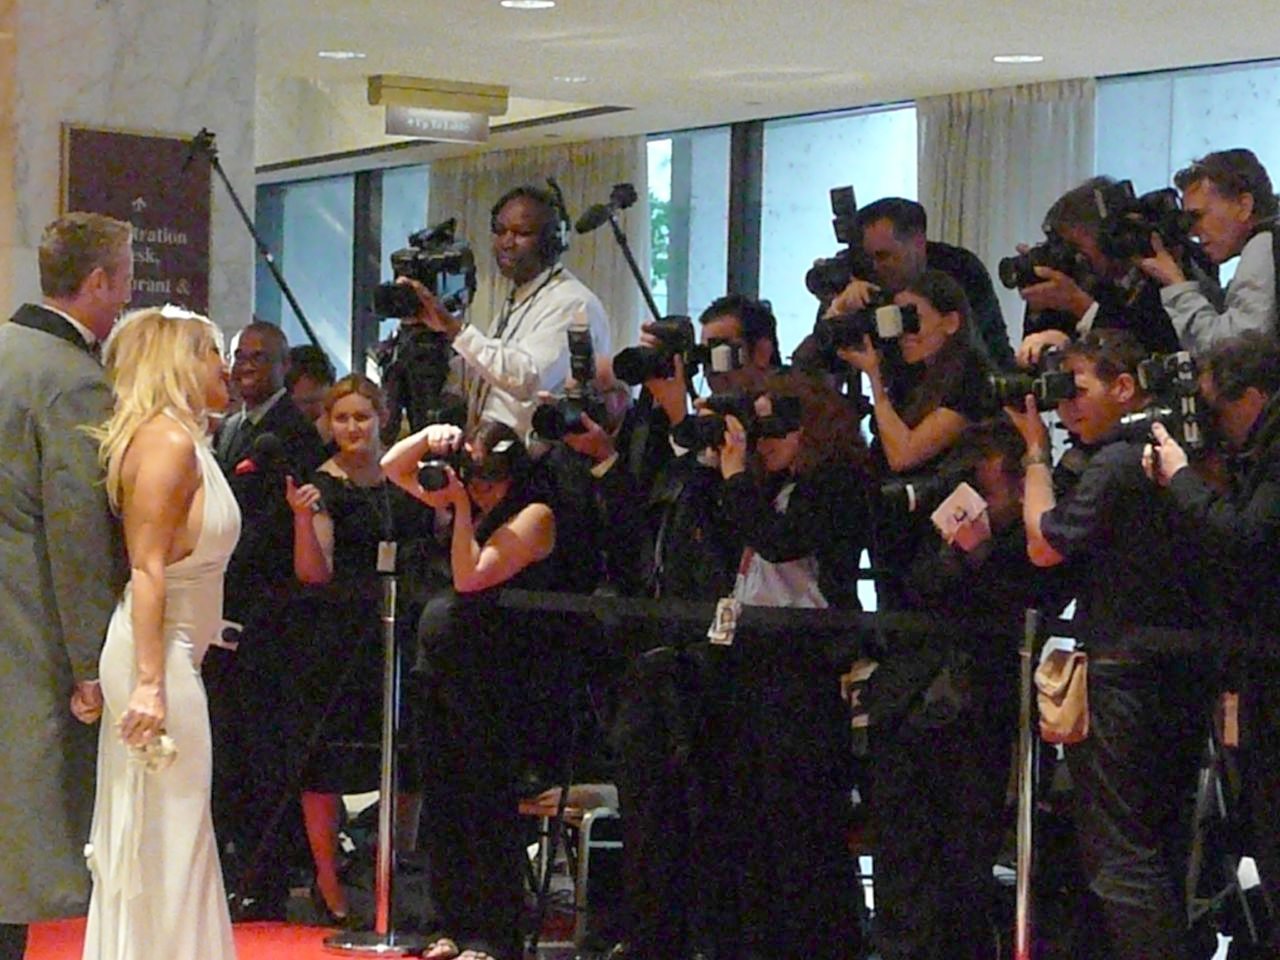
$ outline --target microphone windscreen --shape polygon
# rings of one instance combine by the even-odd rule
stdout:
[[[266,432],[256,435],[251,446],[250,457],[263,472],[282,471],[286,468],[284,447],[278,436],[270,432]]]
[[[612,211],[607,204],[595,204],[588,208],[576,222],[575,229],[580,235],[593,231],[605,223],[609,218]]]

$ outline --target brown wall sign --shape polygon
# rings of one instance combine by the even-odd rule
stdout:
[[[64,124],[62,146],[62,211],[98,212],[132,223],[135,280],[132,307],[175,303],[206,314],[208,310],[209,280],[211,172],[204,156],[191,157],[191,138],[156,135]]]

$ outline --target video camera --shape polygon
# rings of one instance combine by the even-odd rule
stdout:
[[[553,403],[540,405],[533,411],[532,422],[533,430],[538,437],[545,440],[561,440],[566,434],[586,432],[581,418],[585,415],[598,424],[603,424],[606,416],[605,410],[592,385],[596,375],[593,342],[589,328],[574,327],[567,331],[571,375],[574,385],[566,388],[564,394]]]
[[[1035,373],[989,374],[987,378],[988,387],[993,401],[1000,406],[1022,407],[1024,396],[1030,394],[1035,397],[1038,409],[1042,411],[1053,409],[1060,402],[1074,397],[1077,392],[1074,374],[1062,368],[1064,355],[1060,348],[1042,350]]]
[[[1123,180],[1109,188],[1094,191],[1103,218],[1098,237],[1099,249],[1107,256],[1116,260],[1127,261],[1154,256],[1155,252],[1151,242],[1152,233],[1159,236],[1167,250],[1188,249],[1192,246],[1190,231],[1195,221],[1194,215],[1183,210],[1177,191],[1171,187],[1136,195],[1131,181]]]
[[[830,189],[831,208],[833,215],[832,224],[837,242],[846,246],[833,257],[817,260],[805,276],[806,287],[817,298],[825,303],[837,296],[855,277],[870,278],[873,266],[862,249],[856,216],[857,205],[853,186],[842,186]]]
[[[680,446],[690,450],[715,449],[723,445],[726,429],[726,416],[732,415],[744,425],[749,442],[767,438],[781,438],[800,427],[802,409],[799,397],[780,397],[772,399],[773,413],[769,416],[758,416],[755,411],[754,397],[744,393],[721,393],[709,395],[703,402],[703,408],[713,412],[688,416],[671,429],[671,439]]]
[[[1081,284],[1091,272],[1087,259],[1069,243],[1054,232],[1048,231],[1044,241],[1012,256],[1001,259],[998,263],[998,274],[1001,282],[1007,289],[1022,289],[1045,281],[1035,271],[1035,267],[1046,267],[1065,274]]]
[[[671,316],[648,324],[649,334],[658,340],[658,346],[637,346],[624,349],[614,356],[613,363],[614,374],[622,381],[634,387],[651,379],[674,377],[674,358],[679,355],[683,361],[687,377],[692,378],[703,368],[710,373],[729,373],[747,365],[746,347],[726,341],[713,339],[704,345],[698,343],[691,318],[684,316]]]
[[[1199,393],[1198,369],[1195,360],[1189,352],[1181,351],[1176,353],[1152,356],[1139,363],[1137,381],[1142,390],[1152,398],[1152,402],[1141,411],[1124,416],[1120,422],[1119,437],[1129,442],[1144,443],[1153,441],[1152,426],[1158,422],[1189,454],[1206,450],[1209,444],[1207,405]]]
[[[468,305],[476,289],[476,266],[473,252],[467,243],[456,238],[457,218],[450,218],[442,223],[410,234],[407,248],[391,252],[390,261],[394,277],[405,277],[418,281],[436,296],[445,310],[455,314]],[[400,283],[381,283],[374,290],[373,309],[375,316],[381,318],[414,316],[421,307],[415,292]]]

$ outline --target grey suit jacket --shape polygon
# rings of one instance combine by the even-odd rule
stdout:
[[[89,879],[83,856],[93,802],[97,728],[80,724],[68,712],[72,681],[96,678],[98,657],[107,624],[123,583],[124,555],[117,525],[108,511],[95,442],[81,426],[101,424],[110,413],[111,396],[98,362],[82,344],[13,321],[0,325],[0,838],[0,922],[17,923],[84,913]],[[15,318],[70,325],[43,308],[24,306]]]

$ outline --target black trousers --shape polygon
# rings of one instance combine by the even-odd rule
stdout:
[[[875,827],[876,942],[883,960],[977,960],[993,956],[992,924],[996,917],[992,870],[1002,838],[1004,802],[1014,730],[1008,710],[991,708],[998,702],[994,691],[978,689],[973,703],[947,724],[927,728],[904,716],[874,722],[870,732],[871,766],[870,807]]]
[[[288,866],[309,867],[311,861],[302,821],[299,797],[290,794],[292,744],[301,734],[288,678],[290,669],[286,607],[282,604],[277,617],[268,618],[246,628],[237,653],[214,647],[207,652],[203,674],[208,697],[213,745],[212,813],[228,891],[255,899],[268,915],[281,915],[288,896]],[[283,812],[273,825],[274,814],[282,803]],[[254,862],[261,848],[266,852]]]
[[[702,643],[680,650],[662,647],[638,659],[623,684],[613,738],[622,762],[618,779],[623,809],[624,873],[629,939],[640,957],[664,960],[700,950],[721,960],[788,955],[841,960],[861,955],[856,866],[845,844],[848,819],[848,720],[840,701],[836,670],[799,644],[789,649],[786,638],[778,638],[776,648],[750,656]]]
[[[1208,710],[1215,684],[1185,661],[1101,662],[1095,656],[1089,663],[1090,734],[1086,740],[1065,750],[1074,790],[1074,813],[1083,868],[1091,890],[1098,898],[1113,960],[1187,960],[1191,957],[1183,892],[1195,778],[1208,730]]]
[[[24,924],[0,924],[0,960],[23,960],[27,946],[29,927]]]
[[[460,942],[480,940],[501,960],[519,957],[524,874],[524,835],[518,814],[520,775],[527,765],[561,760],[569,731],[566,709],[573,685],[572,652],[534,624],[514,622],[488,604],[467,604],[448,594],[426,604],[420,635],[424,647],[416,675],[421,707],[421,763],[426,824],[425,845],[430,859],[432,894],[444,929]]]

